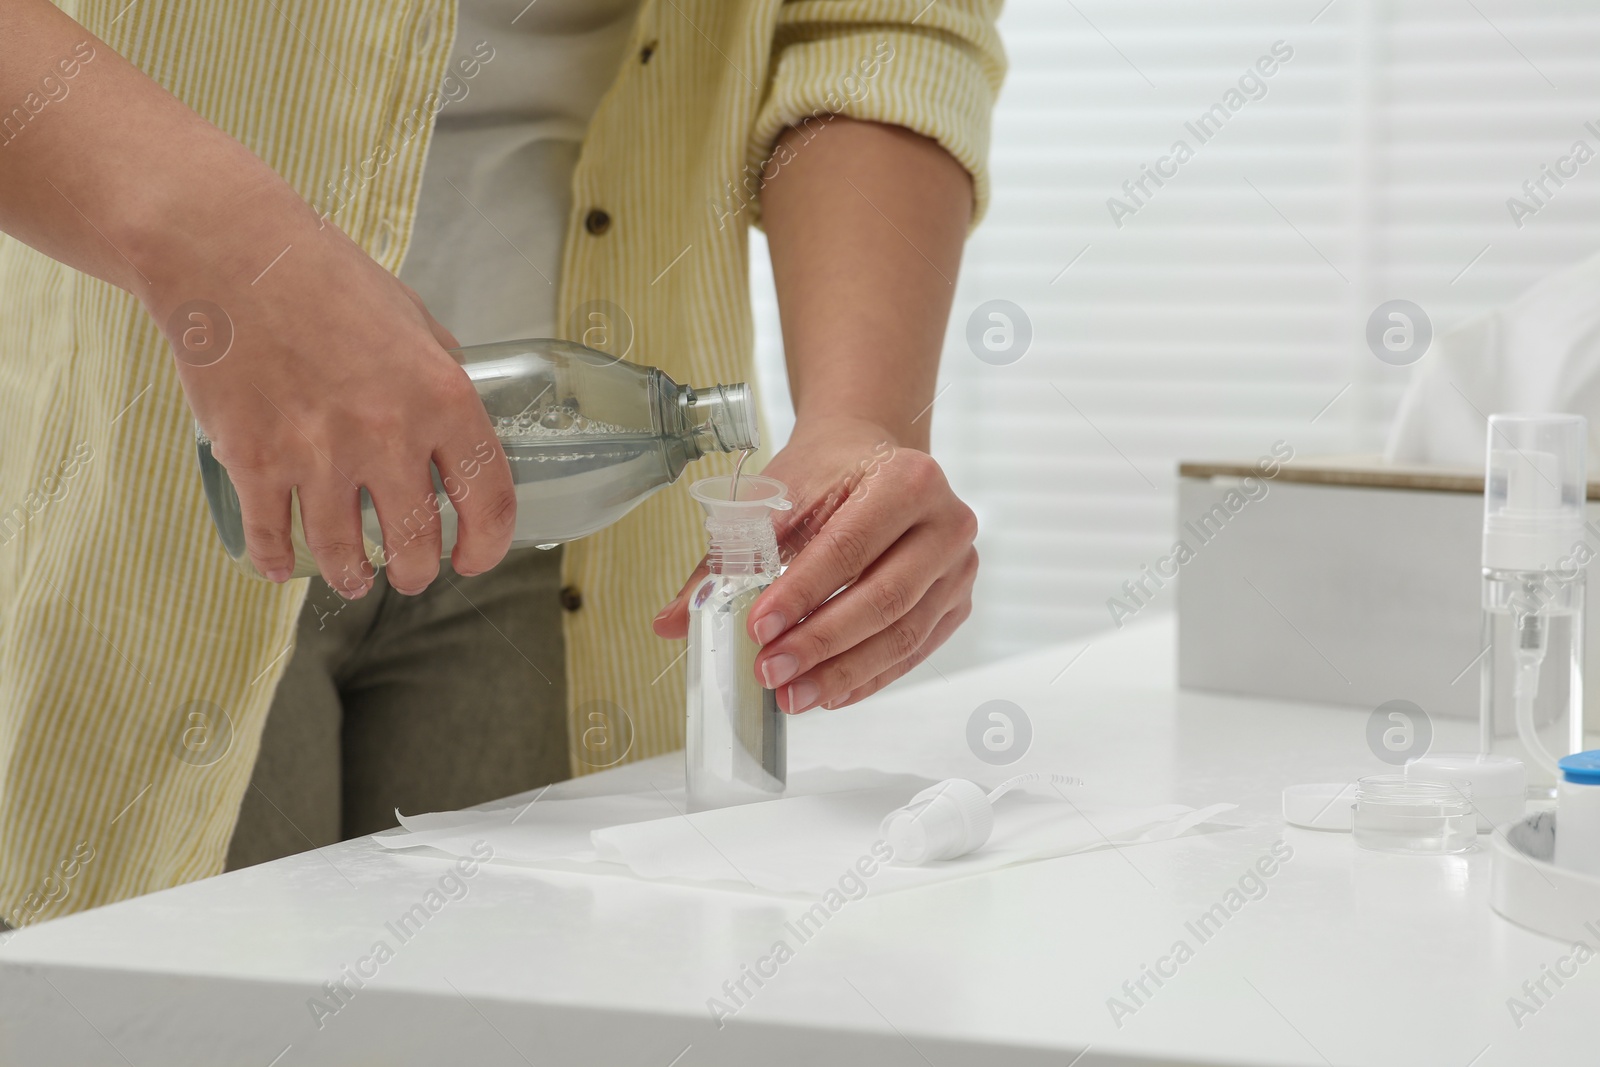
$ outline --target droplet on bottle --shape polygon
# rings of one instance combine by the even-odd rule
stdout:
[[[545,544],[537,544],[535,547],[540,550],[548,551],[559,547],[559,543],[547,543]]]

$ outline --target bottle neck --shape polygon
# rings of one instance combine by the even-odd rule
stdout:
[[[745,382],[727,385],[717,385],[704,389],[687,388],[679,397],[682,413],[695,445],[701,455],[714,451],[728,452],[759,448],[759,434],[753,392]]]
[[[716,575],[777,575],[780,564],[776,534],[769,514],[764,511],[760,515],[749,518],[734,519],[707,517],[705,525],[710,541],[707,556],[708,569]]]

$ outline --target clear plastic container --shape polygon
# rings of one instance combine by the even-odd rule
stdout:
[[[750,388],[742,383],[698,389],[680,386],[658,369],[624,362],[597,350],[557,339],[532,339],[479,345],[451,351],[475,386],[509,464],[518,503],[512,546],[551,548],[608,527],[656,491],[675,481],[690,462],[712,451],[730,452],[758,447],[756,405]],[[457,538],[457,518],[440,471],[434,471],[436,506],[420,507],[382,527],[365,489],[361,494],[366,552],[376,567],[382,564],[382,548],[415,536],[436,512],[441,526],[443,556],[448,558]],[[260,578],[248,555],[238,497],[226,470],[213,454],[211,438],[197,425],[197,449],[203,485],[222,544],[237,567]],[[293,578],[318,574],[318,566],[304,543],[297,500],[292,503],[292,538],[296,555]],[[454,488],[470,491],[472,479],[493,450],[488,442],[458,470],[442,472]]]
[[[689,809],[695,811],[775,798],[783,792],[786,780],[786,719],[777,704],[775,691],[761,687],[753,670],[759,648],[748,632],[749,611],[760,594],[779,574],[780,562],[772,512],[791,508],[784,484],[760,476],[743,476],[734,490],[730,476],[705,479],[691,485],[691,495],[705,508],[710,547],[706,558],[710,572],[690,595],[687,664],[686,782]]]
[[[1559,775],[1557,760],[1582,748],[1585,569],[1580,560],[1586,493],[1587,429],[1581,416],[1496,414],[1490,417],[1486,452],[1483,543],[1483,656],[1480,678],[1480,750],[1486,755],[1515,757],[1527,768],[1529,797],[1552,798]]]
[[[1352,826],[1355,843],[1362,848],[1375,851],[1421,854],[1454,854],[1474,849],[1477,835],[1476,816],[1470,798],[1454,785],[1441,782],[1412,781],[1401,775],[1381,775],[1362,778],[1357,783]]]

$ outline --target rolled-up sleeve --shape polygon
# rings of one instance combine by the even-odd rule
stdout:
[[[974,191],[973,226],[981,219],[989,199],[988,155],[991,113],[1005,73],[1005,56],[995,24],[1002,0],[788,0],[780,12],[767,86],[751,132],[748,161],[753,170],[764,166],[769,177],[781,169],[782,158],[772,156],[778,136],[789,126],[821,135],[829,114],[902,126],[936,141],[971,173]]]

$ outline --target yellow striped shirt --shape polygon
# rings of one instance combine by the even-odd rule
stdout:
[[[242,578],[225,560],[208,517],[195,467],[191,422],[162,336],[133,297],[0,236],[0,916],[16,925],[219,873],[306,590],[304,581],[278,587]],[[645,0],[622,67],[595,115],[576,167],[557,321],[600,299],[623,310],[634,324],[633,358],[696,386],[751,377],[746,228],[758,217],[757,181],[780,131],[828,112],[901,125],[935,138],[974,174],[978,214],[987,196],[988,117],[1005,63],[994,26],[999,0]],[[60,7],[188,104],[249,147],[392,272],[405,253],[435,106],[455,27],[454,0],[190,0],[59,0]],[[682,648],[654,637],[649,623],[703,551],[697,508],[675,485],[608,530],[567,547],[564,579],[581,593],[583,607],[565,616],[575,772],[596,765],[582,742],[594,711],[633,734],[626,758],[648,757],[682,746]],[[224,756],[204,766],[180,757],[193,712],[223,710],[231,737]],[[596,208],[612,219],[600,235],[582,224]],[[703,460],[697,477],[728,469],[728,456]]]

